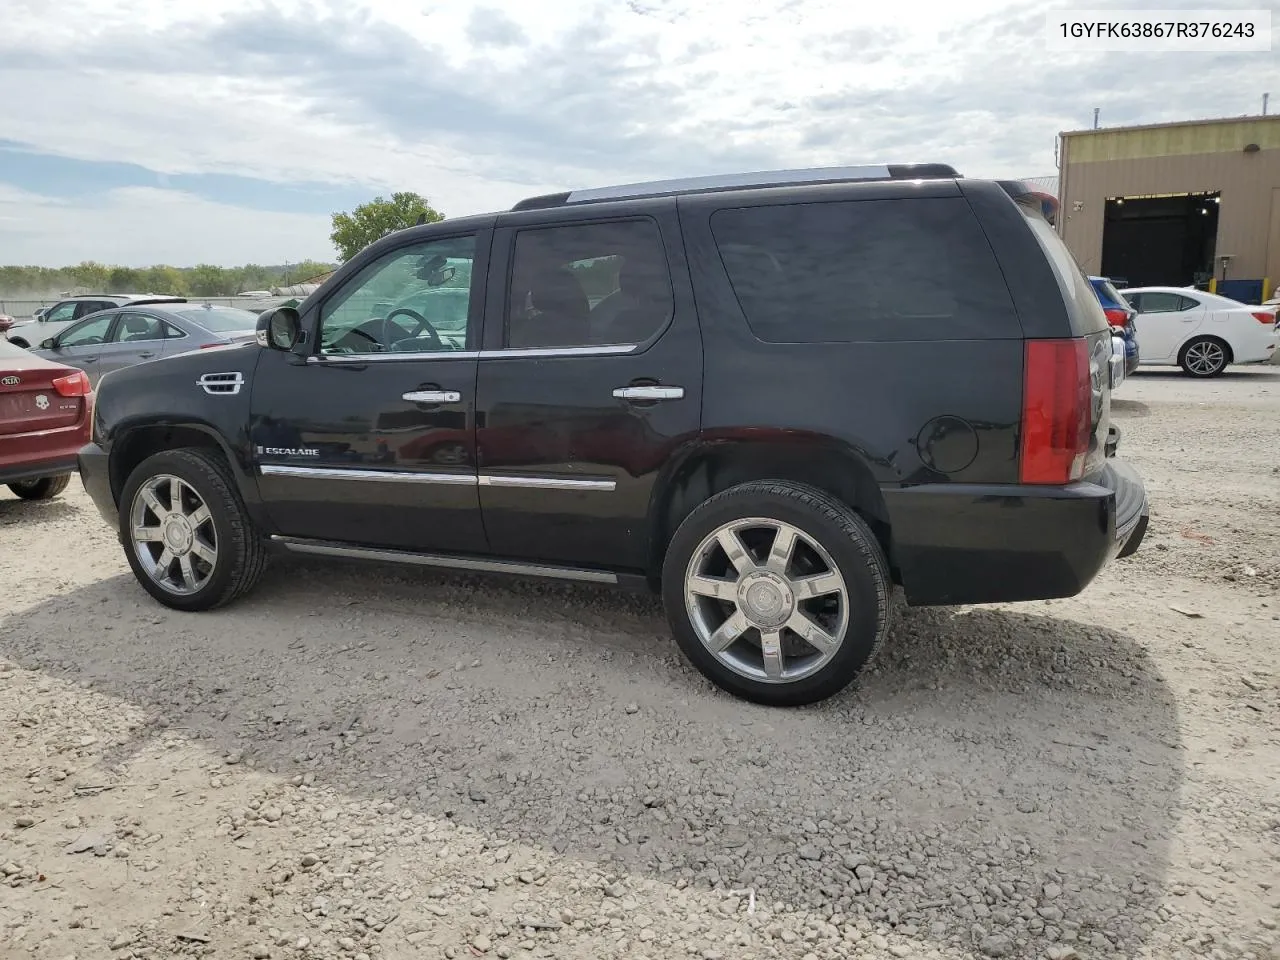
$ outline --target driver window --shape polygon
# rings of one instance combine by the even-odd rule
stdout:
[[[65,333],[58,341],[59,347],[71,347],[102,344],[105,339],[110,325],[114,317],[110,314],[106,314],[85,321]]]
[[[76,302],[67,302],[56,306],[42,317],[44,322],[65,322],[74,319],[74,315],[76,307]]]
[[[394,250],[366,266],[321,307],[320,353],[328,355],[443,352],[467,349],[472,268],[477,240],[472,236],[422,242]]]

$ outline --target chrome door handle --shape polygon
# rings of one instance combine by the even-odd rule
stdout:
[[[403,393],[402,397],[404,400],[416,403],[459,403],[462,395],[456,391],[424,390]]]
[[[626,400],[653,401],[657,400],[680,399],[684,397],[684,387],[675,386],[644,385],[617,388],[612,391],[613,397]]]

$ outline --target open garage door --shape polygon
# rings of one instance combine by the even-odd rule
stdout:
[[[1108,198],[1104,224],[1102,260],[1102,273],[1118,283],[1130,286],[1183,286],[1207,282],[1214,274],[1214,262],[1219,214],[1220,194],[1208,193]]]

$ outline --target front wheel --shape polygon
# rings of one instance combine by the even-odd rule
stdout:
[[[1229,363],[1227,348],[1220,340],[1208,337],[1201,337],[1193,340],[1184,347],[1179,362],[1180,366],[1187,375],[1199,378],[1208,378],[1220,375]]]
[[[26,500],[49,500],[61,494],[67,487],[70,481],[70,474],[65,474],[57,476],[38,479],[7,484],[11,491],[17,496]]]
[[[266,565],[266,548],[247,514],[228,467],[219,455],[196,447],[160,452],[144,460],[128,477],[120,499],[119,516],[120,532],[129,564],[141,585],[160,603],[179,610],[194,611],[210,609],[235,599],[255,585]]]
[[[887,636],[891,607],[891,584],[885,555],[873,532],[853,510],[814,487],[777,481],[761,481],[741,485],[715,495],[692,512],[675,533],[664,561],[662,584],[664,607],[677,642],[690,661],[713,683],[742,698],[767,705],[794,706],[824,700],[850,684]]]

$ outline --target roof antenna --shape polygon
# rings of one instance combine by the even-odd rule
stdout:
[[[426,213],[424,212],[418,215],[418,217],[415,223],[416,226],[420,226],[426,224]]]

